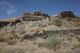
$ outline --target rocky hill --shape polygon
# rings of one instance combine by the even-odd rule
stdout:
[[[47,14],[41,12],[25,13],[21,16],[20,17],[16,17],[15,19],[4,20],[0,20],[0,52],[3,53],[80,53],[80,32],[79,34],[80,30],[80,18],[78,16],[74,15],[75,14],[71,11],[66,11],[62,12],[56,16],[50,16]]]

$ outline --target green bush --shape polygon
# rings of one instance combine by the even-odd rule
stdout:
[[[60,19],[56,19],[52,22],[57,26],[62,26],[63,25],[63,21]]]
[[[52,36],[50,37],[49,37],[45,40],[44,44],[43,42],[41,43],[39,43],[40,48],[41,47],[45,47],[51,49],[55,48],[56,46],[60,44],[60,39],[55,38],[57,37]]]

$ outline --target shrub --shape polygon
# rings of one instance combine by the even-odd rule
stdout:
[[[54,49],[56,46],[60,44],[60,39],[55,38],[57,37],[52,36],[50,37],[49,37],[44,41],[46,42],[39,43],[40,48],[41,47],[45,47],[50,49]]]
[[[48,25],[49,24],[50,25],[54,24],[53,21],[53,19],[49,19]]]
[[[59,19],[56,19],[52,22],[57,26],[62,26],[63,25],[63,21]]]

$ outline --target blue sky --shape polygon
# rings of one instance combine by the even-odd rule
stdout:
[[[0,0],[0,16],[1,20],[3,18],[12,18],[17,16],[21,16],[24,12],[29,12],[40,11],[46,13],[50,15],[54,15],[58,14],[62,11],[69,10],[73,11],[76,15],[80,16],[80,0]]]

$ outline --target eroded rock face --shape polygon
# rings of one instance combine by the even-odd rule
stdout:
[[[0,21],[0,27],[4,27],[10,24],[10,26],[12,26],[22,21],[20,20],[19,20],[15,19],[17,20],[12,21],[14,20],[8,21]]]
[[[41,12],[37,12],[37,11],[33,13],[33,15],[38,16],[42,16],[42,13]]]
[[[16,20],[9,23],[11,23],[11,27],[12,26],[22,21],[20,20]]]
[[[32,15],[41,16],[49,18],[51,17],[47,14],[39,12],[35,11],[37,12],[32,13],[34,14]]]
[[[69,17],[70,17],[74,18],[75,16],[72,11],[64,11],[60,13],[60,17],[64,18]]]
[[[43,19],[49,18],[51,17],[47,14],[45,14],[41,12],[36,11],[32,13],[24,13],[22,17],[22,20],[27,21],[39,21]]]
[[[27,13],[27,12],[23,14],[22,18],[27,18],[25,17],[31,16],[31,13]]]
[[[4,21],[0,21],[0,27],[8,26],[7,25],[11,22]]]

